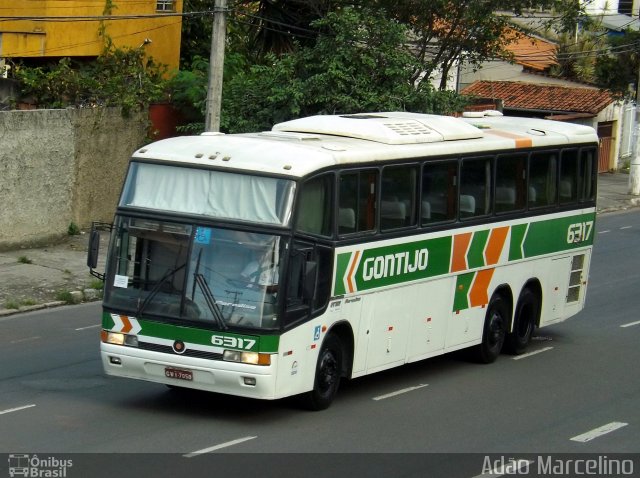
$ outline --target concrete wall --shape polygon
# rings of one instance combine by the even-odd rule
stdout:
[[[88,227],[93,219],[111,223],[130,154],[146,142],[147,128],[147,112],[135,113],[129,118],[123,118],[118,108],[102,109],[80,109],[13,111],[0,112],[0,249],[47,243],[65,235],[71,222],[83,228]]]

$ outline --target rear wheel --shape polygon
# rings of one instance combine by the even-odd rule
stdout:
[[[301,395],[302,404],[309,410],[322,410],[329,407],[336,395],[339,385],[341,376],[343,356],[342,344],[337,336],[333,334],[329,334],[325,339],[320,350],[317,362],[313,389],[305,394]]]
[[[538,301],[535,295],[528,289],[524,289],[519,297],[514,318],[513,331],[507,335],[505,346],[508,352],[514,354],[522,354],[526,349],[531,339],[538,314]]]
[[[482,363],[491,363],[495,361],[499,355],[505,342],[508,320],[509,308],[503,298],[499,295],[494,295],[491,300],[487,308],[484,325],[482,342],[473,349],[475,359]]]

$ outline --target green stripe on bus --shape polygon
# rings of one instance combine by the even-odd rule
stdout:
[[[453,311],[464,310],[469,308],[469,302],[468,295],[476,272],[471,273],[462,274],[457,277],[454,299]]]
[[[348,267],[350,259],[351,259],[352,253],[344,253],[337,256],[336,273],[336,280],[334,290],[334,295],[342,295],[347,292],[344,285],[344,279],[348,271]]]
[[[445,237],[370,249],[363,252],[353,278],[356,290],[361,291],[377,288],[445,274],[449,272],[449,268],[452,243],[452,236]],[[338,269],[334,289],[338,295],[344,289],[344,278],[349,272],[345,266]],[[347,253],[338,255],[338,264],[348,263],[352,253]]]
[[[523,224],[519,225],[511,226],[511,237],[509,253],[509,261],[519,260],[523,258],[522,251],[522,246],[528,225],[529,224]]]
[[[490,230],[481,230],[474,233],[467,255],[468,268],[473,269],[485,266],[484,252],[488,239]]]
[[[109,313],[105,312],[103,312],[102,317],[102,328],[106,330],[112,330],[115,325],[115,323],[113,319]]]
[[[334,288],[334,295],[359,292],[421,279],[447,275],[451,263],[453,236],[437,238],[337,254]],[[561,252],[592,245],[594,234],[595,212],[514,225],[510,229],[508,261],[511,262],[546,254]],[[486,266],[484,254],[492,229],[475,230],[466,255],[467,269],[477,269]],[[356,254],[360,254],[357,269],[351,270]],[[347,290],[345,283],[349,283],[353,290]]]
[[[182,326],[166,323],[157,322],[143,319],[137,319],[141,329],[137,336],[144,336],[174,341],[181,340],[186,343],[211,346],[213,345],[213,337],[232,337],[238,339],[245,339],[250,338],[256,341],[254,346],[248,349],[244,348],[242,350],[267,353],[277,353],[279,344],[279,336],[275,335],[268,335],[258,336],[250,334],[242,334],[219,331]],[[103,328],[111,330],[115,324],[109,313],[104,312],[103,315]],[[238,341],[237,343],[246,343],[246,340],[242,342]]]
[[[524,257],[526,258],[587,246],[593,244],[595,214],[591,213],[580,215],[567,217],[532,223],[530,225],[523,243]]]

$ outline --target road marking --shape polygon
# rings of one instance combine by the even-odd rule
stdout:
[[[204,454],[224,448],[228,447],[251,440],[257,438],[257,436],[248,436],[220,444],[207,448],[196,451],[182,455],[186,458],[191,458],[199,455]]]
[[[9,343],[13,344],[22,343],[24,342],[37,340],[42,338],[39,336],[34,336],[32,337],[24,338],[22,339],[14,340]]]
[[[611,232],[610,230],[603,230],[605,231],[600,231],[597,233],[601,234],[605,234]]]
[[[620,227],[620,230],[623,230],[630,229],[634,226],[623,226],[625,227]]]
[[[375,397],[373,397],[373,400],[377,401],[392,397],[409,392],[422,388],[426,387],[429,385],[427,384],[420,384],[420,385],[403,389],[383,395]]]
[[[472,478],[481,478],[489,476],[496,477],[500,477],[506,475],[518,474],[522,468],[527,468],[535,462],[533,460],[515,459],[510,459],[507,464],[498,466],[491,470],[475,476]],[[513,467],[516,463],[520,465],[516,468]],[[483,468],[484,471],[484,465]]]
[[[75,331],[80,331],[95,328],[101,327],[101,324],[97,324],[93,325],[79,328],[76,328]]]
[[[634,322],[633,322],[621,325],[620,327],[623,328],[632,327],[630,326],[640,325],[640,321],[636,321]]]
[[[6,414],[34,407],[37,406],[34,404],[24,405],[26,406],[17,407],[0,411],[0,415]]]
[[[612,422],[595,429],[580,435],[574,437],[569,440],[585,443],[601,436],[612,432],[629,424],[621,422]]]
[[[541,349],[524,354],[517,356],[511,358],[514,360],[518,360],[530,357],[553,349],[554,347],[549,346]]]

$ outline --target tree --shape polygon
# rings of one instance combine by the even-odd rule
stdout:
[[[295,117],[317,114],[354,113],[366,111],[406,110],[439,113],[448,113],[460,110],[464,102],[452,92],[435,92],[429,82],[412,82],[411,75],[418,66],[415,57],[406,45],[407,31],[405,26],[389,17],[384,10],[347,7],[331,13],[311,25],[320,32],[317,40],[312,46],[299,46],[294,51],[277,56],[272,53],[266,55],[264,64],[256,64],[225,82],[223,98],[222,127],[229,132],[269,129],[274,123]]]
[[[121,106],[125,115],[133,108],[145,106],[164,97],[166,81],[162,78],[167,68],[157,64],[150,58],[145,58],[144,53],[141,49],[117,48],[112,47],[103,52],[95,61],[83,63],[75,62],[68,58],[63,58],[56,64],[39,67],[16,66],[15,75],[20,84],[22,98],[28,97],[40,107],[51,108],[61,108],[69,106],[87,107],[100,106]]]
[[[575,27],[573,21],[582,10],[578,1],[554,0],[378,0],[378,5],[389,10],[397,20],[409,26],[411,36],[414,40],[414,51],[421,67],[415,71],[412,78],[416,79],[424,75],[430,79],[438,72],[442,75],[439,89],[445,89],[447,80],[453,66],[461,59],[473,67],[479,68],[484,61],[498,58],[508,60],[512,58],[506,47],[517,39],[523,34],[521,30],[510,30],[512,34],[506,35],[507,27],[512,25],[511,15],[523,15],[526,9],[538,7],[555,8],[558,14],[554,27],[560,31]],[[509,16],[495,12],[510,12]]]
[[[640,69],[640,31],[626,31],[624,35],[607,38],[608,49],[597,56],[595,66],[595,73],[597,84],[601,87],[605,88],[622,97],[633,98],[637,100],[638,82],[638,76]]]

